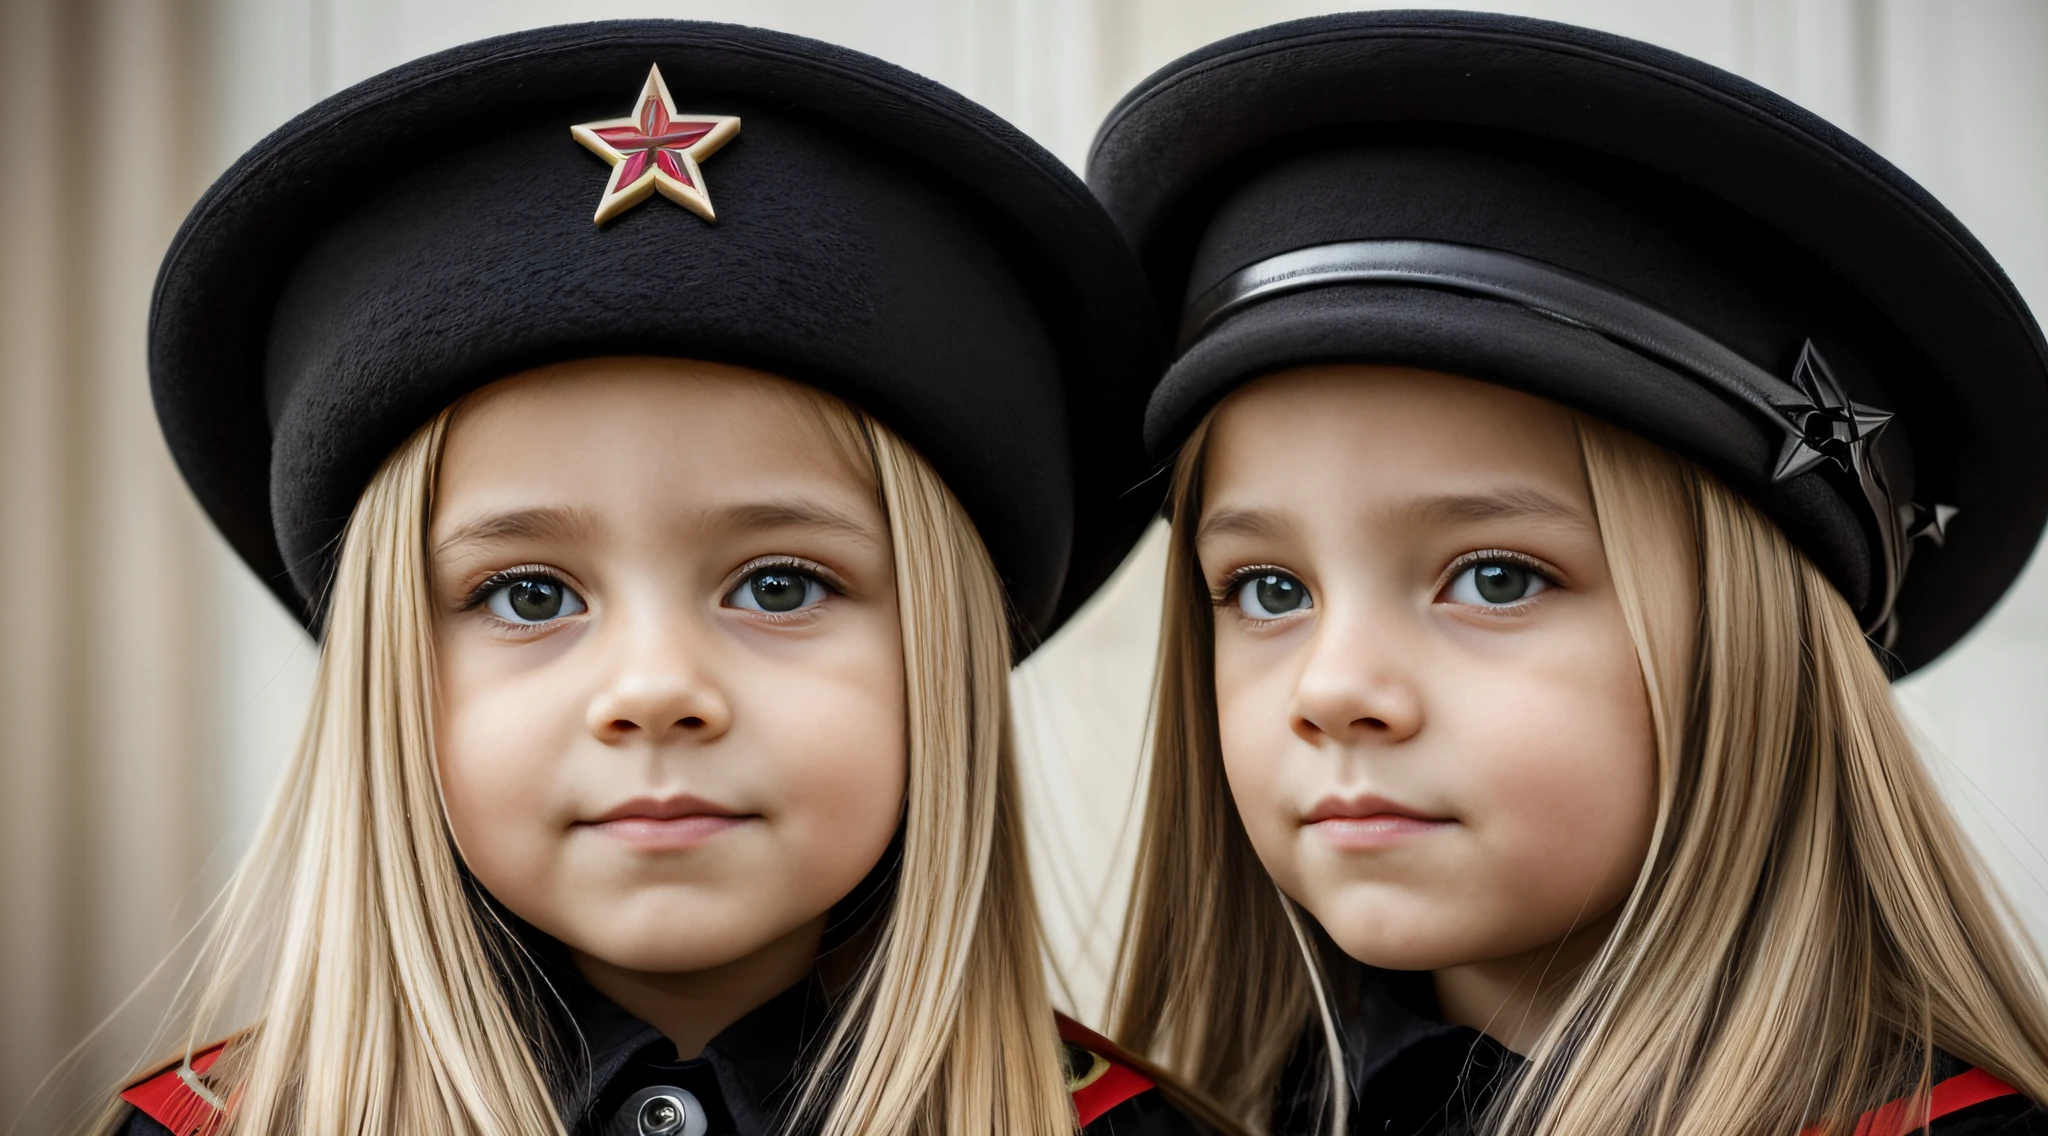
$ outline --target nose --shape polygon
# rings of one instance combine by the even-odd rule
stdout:
[[[1360,620],[1338,621],[1325,617],[1316,629],[1316,638],[1295,687],[1291,726],[1295,733],[1312,744],[1328,740],[1341,745],[1396,744],[1414,737],[1424,725],[1423,697],[1397,630],[1379,621]]]
[[[707,742],[724,734],[731,726],[733,707],[716,678],[710,648],[679,621],[666,620],[626,629],[619,642],[608,646],[615,654],[613,664],[589,702],[587,724],[592,735],[606,744],[619,745],[640,741],[657,744],[678,741]]]

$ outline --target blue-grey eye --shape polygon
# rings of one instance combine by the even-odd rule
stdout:
[[[1292,576],[1276,572],[1266,572],[1243,580],[1238,587],[1238,606],[1244,614],[1254,619],[1268,620],[1275,619],[1312,606],[1311,598],[1303,584]]]
[[[1448,591],[1452,602],[1476,606],[1505,606],[1527,599],[1549,588],[1552,583],[1532,567],[1512,561],[1497,560],[1478,562],[1467,567],[1454,578]]]
[[[826,598],[828,590],[818,578],[806,572],[786,567],[762,568],[746,577],[726,598],[726,603],[733,607],[773,614],[791,613],[812,606]]]
[[[558,579],[541,576],[514,579],[498,586],[489,593],[486,602],[489,611],[499,618],[516,624],[535,625],[582,613],[587,606],[576,592]]]

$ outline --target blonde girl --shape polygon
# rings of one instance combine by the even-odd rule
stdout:
[[[1098,1039],[1054,1017],[1045,994],[1005,705],[1006,671],[1103,572],[1132,509],[1087,487],[1129,475],[1128,450],[1067,408],[1096,385],[1129,385],[1148,354],[1143,294],[1107,219],[1055,159],[959,96],[878,61],[812,41],[740,27],[649,20],[546,29],[469,45],[399,67],[319,104],[243,157],[198,204],[166,259],[151,323],[152,375],[166,436],[196,494],[242,555],[322,637],[320,677],[305,735],[162,1040],[173,1061],[128,1087],[97,1128],[130,1133],[831,1133],[1183,1131],[1181,1115]]]
[[[1213,1090],[1247,1127],[1276,1132],[1634,1134],[2048,1132],[2048,1015],[2038,971],[1931,782],[1887,686],[1967,633],[2011,583],[2041,531],[2048,485],[2025,471],[2048,419],[2048,356],[2034,321],[1983,248],[1917,185],[1841,132],[1750,84],[1670,52],[1581,29],[1500,15],[1400,12],[1328,17],[1268,28],[1196,51],[1129,94],[1098,135],[1089,178],[1179,312],[1178,359],[1150,395],[1148,442],[1171,462],[1169,563],[1150,790],[1114,1023],[1120,1041]]]

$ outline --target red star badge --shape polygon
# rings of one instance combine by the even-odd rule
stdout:
[[[636,205],[656,191],[706,220],[715,221],[715,214],[703,185],[698,160],[709,157],[740,131],[739,117],[678,113],[657,66],[653,66],[631,116],[571,126],[572,137],[613,166],[594,218],[599,226]]]

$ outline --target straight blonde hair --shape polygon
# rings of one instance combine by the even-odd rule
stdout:
[[[1863,1112],[1904,1096],[1925,1109],[1934,1049],[1944,1049],[2006,1080],[2035,1101],[2048,1100],[2048,1014],[2037,956],[2024,947],[1918,757],[1884,674],[1846,601],[1765,516],[1707,472],[1623,430],[1579,417],[1580,449],[1616,589],[1639,658],[1657,739],[1658,807],[1651,851],[1601,953],[1568,983],[1523,1075],[1496,1100],[1483,1128],[1519,1136],[1790,1136],[1812,1126],[1847,1134]],[[1299,935],[1246,838],[1222,774],[1210,642],[1213,614],[1190,540],[1199,514],[1206,421],[1185,446],[1176,468],[1149,804],[1114,999],[1117,1036],[1186,1077],[1209,1084],[1247,1127],[1266,1128],[1283,1066],[1304,1041],[1333,1033],[1319,1000],[1332,953],[1320,934]],[[1335,1046],[1325,1042],[1325,1114],[1337,1116],[1349,1091]],[[1673,575],[1672,543],[1690,541]]]
[[[205,1078],[230,1109],[225,1133],[289,1132],[317,1136],[563,1133],[550,1088],[570,1074],[546,1040],[545,992],[532,988],[514,942],[461,871],[442,808],[434,754],[435,667],[425,541],[440,456],[458,404],[418,431],[385,462],[362,495],[342,539],[309,726],[258,835],[234,876],[171,1022],[168,1048],[189,1058],[225,1022],[253,1019]],[[891,529],[904,648],[908,777],[898,882],[872,932],[872,947],[839,998],[840,1013],[796,1099],[795,1122],[830,1136],[971,1132],[1044,1136],[1075,1131],[1042,966],[1008,721],[1009,638],[1003,589],[976,530],[934,471],[884,425],[836,400],[806,392],[838,442],[871,471]],[[115,1131],[124,1111],[115,1103],[95,1129]]]
[[[1213,416],[1196,426],[1176,463],[1169,494],[1170,527],[1148,787],[1129,907],[1111,993],[1111,1033],[1120,1044],[1155,1061],[1184,1081],[1200,1085],[1246,1131],[1267,1133],[1283,1069],[1315,1016],[1323,1020],[1313,953],[1296,938],[1297,919],[1256,855],[1239,817],[1221,764],[1214,684],[1211,601],[1192,543],[1200,519],[1203,461]],[[1342,1081],[1336,1046],[1326,1039],[1326,1091]]]

